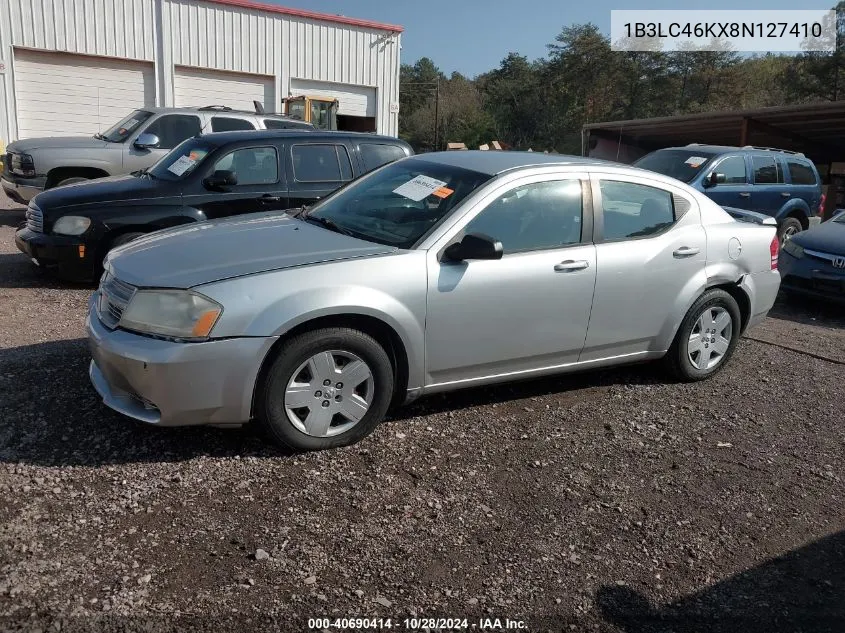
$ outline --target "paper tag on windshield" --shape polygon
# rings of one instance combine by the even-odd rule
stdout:
[[[194,160],[187,156],[181,156],[178,160],[168,167],[168,170],[178,176],[182,175],[195,164]]]
[[[684,162],[694,168],[697,168],[707,160],[706,157],[691,156]]]
[[[419,175],[393,190],[393,192],[409,199],[413,201],[418,202],[433,194],[443,188],[446,182],[442,181],[422,175]]]

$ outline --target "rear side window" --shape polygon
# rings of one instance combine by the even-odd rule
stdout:
[[[237,118],[214,116],[211,121],[212,132],[218,132],[244,130],[254,130],[255,128],[253,124],[246,120]]]
[[[347,181],[352,179],[352,168],[346,146],[336,144],[309,144],[307,145],[293,145],[292,150],[292,161],[294,176],[297,181],[304,182],[330,182]]]
[[[775,159],[769,156],[753,156],[754,184],[774,184],[783,181],[782,177],[779,178],[780,174]]]
[[[604,226],[604,239],[609,240],[619,240],[645,237],[659,233],[675,221],[673,198],[670,192],[650,186],[618,181],[602,180],[600,184]]]
[[[168,114],[160,117],[152,123],[144,131],[147,133],[156,135],[160,139],[159,149],[173,149],[183,141],[201,133],[201,126],[199,117],[193,115],[173,114]]]
[[[369,143],[361,143],[359,147],[366,171],[371,171],[383,165],[397,160],[406,156],[404,150],[400,147],[394,145]]]
[[[818,183],[813,169],[807,164],[801,161],[795,159],[787,158],[787,164],[792,184],[801,185],[814,185]]]

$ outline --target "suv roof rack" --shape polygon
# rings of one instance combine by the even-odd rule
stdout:
[[[772,151],[795,155],[800,157],[804,157],[804,153],[780,148],[760,146],[746,145],[741,148],[744,149],[754,149],[768,151]]]
[[[214,110],[221,111],[232,111],[232,108],[224,105],[209,105],[207,106],[199,107],[198,110],[203,111],[210,111]]]

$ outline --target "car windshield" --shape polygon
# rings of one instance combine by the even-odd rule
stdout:
[[[416,158],[399,160],[354,181],[317,204],[300,217],[307,221],[316,221],[342,232],[371,241],[408,249],[432,229],[465,198],[493,176],[486,174]]]
[[[141,110],[136,110],[103,133],[95,136],[104,140],[117,143],[122,142],[145,121],[151,117],[153,113]]]
[[[216,147],[198,138],[191,138],[184,141],[146,171],[156,179],[175,181],[185,178],[199,167],[208,155]]]
[[[845,212],[841,213],[837,216],[833,218],[833,222],[841,223],[845,224]]]
[[[662,174],[689,183],[702,171],[704,167],[712,161],[714,155],[700,151],[695,148],[680,150],[659,150],[645,156],[634,162],[633,166]]]

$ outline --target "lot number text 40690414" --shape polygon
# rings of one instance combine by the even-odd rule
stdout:
[[[427,630],[498,631],[527,630],[525,621],[506,618],[479,618],[475,619],[461,618],[437,618],[415,617],[398,619],[386,618],[308,618],[308,628],[312,630],[329,630],[333,629],[354,631],[383,629],[394,630]]]

